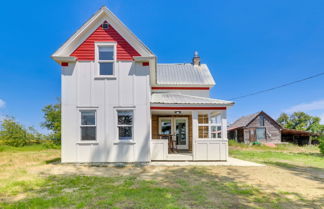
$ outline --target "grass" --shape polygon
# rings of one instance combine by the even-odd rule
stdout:
[[[0,145],[0,152],[24,152],[37,151],[48,150],[49,148],[44,144],[32,144],[34,145],[30,145],[22,147],[16,147],[5,145]],[[56,146],[55,148],[50,148],[53,149],[60,149],[60,146]]]
[[[105,176],[89,176],[73,174],[55,175],[45,172],[44,168],[49,168],[60,165],[50,164],[59,160],[60,151],[56,149],[47,149],[37,146],[20,148],[4,147],[0,153],[0,208],[304,208],[320,208],[315,198],[308,198],[291,192],[274,190],[269,192],[255,185],[248,184],[238,181],[231,175],[216,175],[207,167],[187,167],[168,169],[164,168],[154,173],[147,167],[108,167],[105,171],[116,170],[119,175]],[[137,173],[125,174],[137,169],[141,170]],[[246,159],[252,157],[245,154]],[[34,172],[38,169],[44,169],[38,172]]]
[[[254,146],[243,144],[239,144],[235,142],[230,142],[230,147],[229,152],[231,156],[237,158],[245,160],[252,161],[264,164],[281,168],[289,171],[296,175],[301,177],[318,181],[323,183],[324,169],[324,155],[319,152],[319,148],[313,145],[303,146],[299,146],[290,144],[284,145],[278,145],[275,147],[269,147],[262,145],[258,145]]]
[[[234,157],[255,162],[273,164],[278,163],[276,164],[284,163],[293,167],[296,166],[312,167],[317,168],[324,169],[324,156],[319,151],[318,147],[313,145],[300,147],[295,145],[289,144],[278,145],[275,147],[270,147],[262,145],[254,145],[254,146],[232,142],[230,142],[230,155]]]

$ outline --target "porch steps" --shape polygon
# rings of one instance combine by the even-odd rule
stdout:
[[[178,153],[176,154],[168,154],[167,156],[167,160],[170,161],[192,161],[193,159],[193,157],[191,153]]]

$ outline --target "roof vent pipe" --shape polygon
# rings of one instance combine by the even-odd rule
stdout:
[[[195,51],[194,54],[194,56],[192,60],[192,64],[195,66],[200,66],[200,58],[197,51]]]

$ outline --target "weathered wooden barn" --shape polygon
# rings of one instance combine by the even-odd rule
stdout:
[[[265,143],[269,142],[274,143],[281,143],[281,133],[282,127],[273,119],[269,115],[262,111],[250,115],[244,116],[240,118],[230,125],[228,129],[228,139],[234,139],[239,142],[249,143],[252,142],[256,142]]]
[[[292,143],[296,144],[301,145],[309,144],[319,142],[315,139],[319,135],[306,131],[290,129],[285,129],[271,117],[262,111],[256,113],[242,117],[237,120],[228,127],[228,138],[236,140],[237,142],[248,143],[258,142],[263,143],[276,143],[274,144],[283,143]]]

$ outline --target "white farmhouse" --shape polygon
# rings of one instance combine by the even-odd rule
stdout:
[[[195,53],[192,63],[178,64],[163,64],[157,63],[157,57],[106,7],[103,7],[95,14],[53,54],[52,58],[62,66],[61,78],[62,82],[62,162],[150,162],[155,160],[164,161],[180,160],[187,161],[212,161],[217,160],[226,161],[228,154],[226,110],[234,104],[232,102],[210,98],[210,89],[216,84],[206,64],[201,64],[199,56]]]

